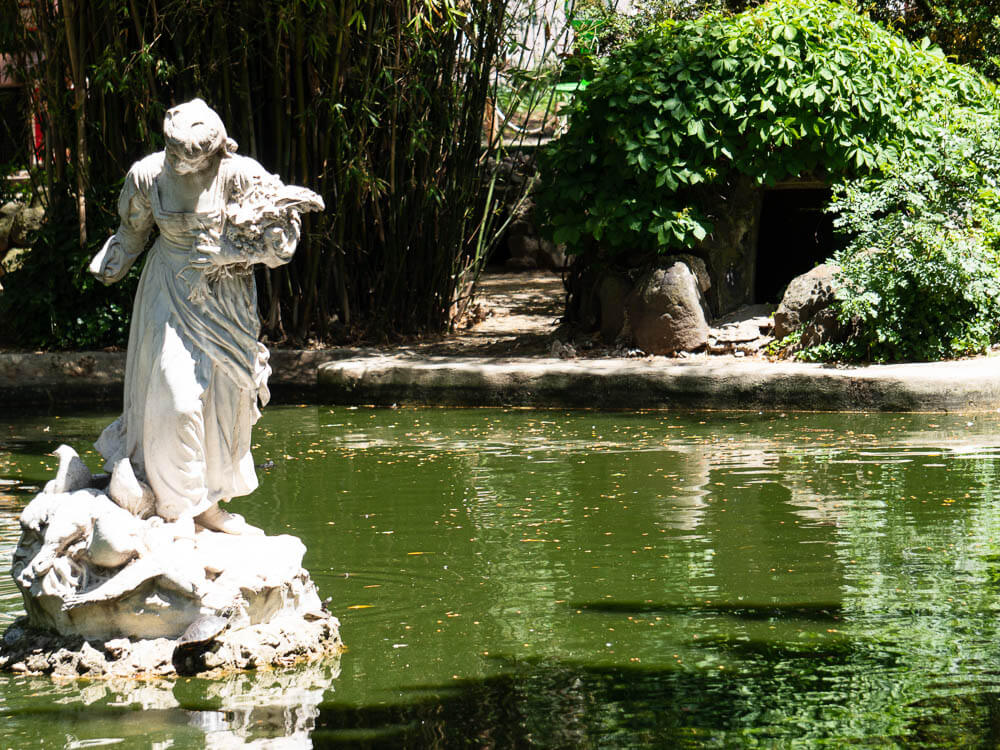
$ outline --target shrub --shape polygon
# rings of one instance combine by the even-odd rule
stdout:
[[[838,177],[872,171],[912,150],[925,151],[934,139],[933,118],[957,106],[993,108],[995,91],[984,78],[950,63],[927,43],[917,47],[842,6],[825,0],[777,0],[734,17],[715,14],[692,20],[666,22],[646,36],[612,54],[600,68],[594,82],[579,95],[571,111],[568,131],[542,153],[543,178],[537,201],[553,237],[575,254],[602,247],[613,255],[617,250],[664,251],[692,246],[712,231],[700,195],[704,185],[724,182],[741,173],[764,185],[806,173]]]
[[[31,242],[31,249],[20,268],[4,277],[4,291],[0,296],[0,319],[8,324],[0,334],[0,343],[43,348],[90,348],[123,345],[127,340],[130,313],[142,262],[137,263],[122,282],[106,287],[86,271],[95,248],[80,248],[76,222],[76,205],[67,198],[49,204],[45,222]],[[107,212],[96,213],[91,229],[102,241],[116,229],[115,216]],[[115,205],[119,183],[96,195],[107,205]]]
[[[983,351],[1000,337],[1000,124],[996,118],[966,114],[938,126],[929,151],[905,153],[876,178],[863,178],[836,188],[831,209],[839,215],[834,223],[852,240],[834,258],[842,267],[838,295],[839,318],[853,321],[857,332],[847,344],[831,348],[828,356],[847,359],[888,360],[938,359]]]

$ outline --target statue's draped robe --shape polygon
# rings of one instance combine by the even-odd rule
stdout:
[[[197,515],[218,501],[251,493],[258,486],[251,455],[251,428],[260,415],[256,401],[267,402],[268,351],[258,340],[259,326],[254,276],[245,270],[209,277],[189,262],[207,246],[219,246],[227,197],[253,177],[267,174],[255,160],[233,155],[222,159],[213,187],[210,212],[176,212],[163,209],[158,181],[165,164],[162,151],[137,162],[129,172],[119,200],[120,223],[115,250],[127,264],[142,252],[154,223],[160,232],[148,255],[138,287],[129,336],[123,414],[104,431],[96,444],[110,471],[119,459],[129,457],[137,475],[149,484],[156,497],[157,514],[169,520]],[[262,262],[260,253],[252,261]]]

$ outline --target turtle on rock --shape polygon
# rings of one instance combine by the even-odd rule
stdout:
[[[173,651],[172,660],[175,669],[179,675],[192,675],[205,670],[205,655],[217,647],[219,637],[231,627],[237,619],[237,608],[232,606],[224,609],[217,614],[204,615],[191,623],[177,641]]]

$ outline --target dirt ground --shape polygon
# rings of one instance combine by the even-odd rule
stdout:
[[[468,323],[453,333],[385,347],[389,349],[436,356],[460,355],[485,356],[546,354],[550,351],[554,334],[561,320],[565,302],[565,293],[561,276],[552,271],[529,271],[525,272],[487,271],[481,276],[479,288]],[[0,343],[0,352],[18,352],[22,349]]]
[[[565,308],[566,294],[561,275],[550,271],[515,272],[495,270],[483,273],[468,324],[449,334],[385,348],[404,354],[451,357],[553,356],[562,358],[613,359],[645,357],[643,352],[620,343],[605,344],[596,336],[573,337],[560,327]],[[750,305],[742,308],[714,322],[707,349],[694,353],[682,352],[675,356],[680,359],[700,359],[731,355],[764,358],[763,346],[772,339],[760,331],[759,324],[766,321],[771,309],[765,305]],[[744,335],[747,325],[753,333]]]
[[[555,332],[561,321],[565,303],[565,292],[561,276],[551,271],[510,272],[504,271],[487,271],[481,277],[469,324],[448,335],[391,347],[393,350],[433,356],[516,356],[548,354],[552,347]]]

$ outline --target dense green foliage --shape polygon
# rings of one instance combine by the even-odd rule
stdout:
[[[4,277],[4,290],[0,297],[0,317],[6,326],[0,340],[47,348],[86,348],[119,345],[127,341],[130,313],[142,263],[138,263],[123,280],[114,285],[105,286],[86,272],[92,248],[80,247],[75,215],[69,202],[64,200],[48,207],[47,220],[31,243],[32,250],[19,270]],[[96,216],[91,228],[99,237],[115,230],[110,217],[106,212]],[[116,206],[118,185],[107,190],[104,196],[107,207]]]
[[[666,22],[652,33],[612,54],[600,69],[598,77],[576,100],[567,133],[546,150],[540,204],[555,238],[579,254],[593,248],[662,251],[694,245],[712,231],[700,199],[705,184],[720,184],[735,174],[747,175],[765,185],[806,173],[834,177],[871,170],[912,149],[923,150],[932,134],[931,122],[942,111],[958,106],[992,106],[993,89],[984,79],[945,60],[938,50],[911,44],[839,4],[822,0],[778,0],[736,16],[709,15],[693,20]]]
[[[857,329],[848,343],[824,353],[842,358],[879,360],[937,359],[982,351],[1000,338],[1000,124],[995,117],[965,116],[941,124],[932,142],[933,159],[916,151],[905,153],[876,178],[863,179],[838,187],[832,207],[842,231],[853,240],[834,258],[842,267],[838,297],[840,317]]]
[[[446,329],[461,306],[462,293],[479,272],[496,231],[488,186],[496,176],[484,155],[483,114],[496,83],[494,72],[509,32],[506,0],[425,0],[418,2],[367,0],[167,1],[125,0],[0,0],[0,50],[11,56],[20,77],[38,96],[24,102],[44,124],[46,149],[33,173],[35,199],[48,204],[47,224],[26,268],[6,279],[0,310],[7,336],[30,345],[122,343],[121,326],[107,324],[109,304],[128,304],[130,289],[105,291],[80,278],[87,261],[116,225],[114,192],[132,161],[160,147],[162,114],[170,105],[199,95],[219,112],[241,150],[290,183],[303,184],[324,194],[328,209],[323,215],[306,217],[302,243],[290,266],[260,272],[261,314],[271,341],[367,335],[375,337]]]

